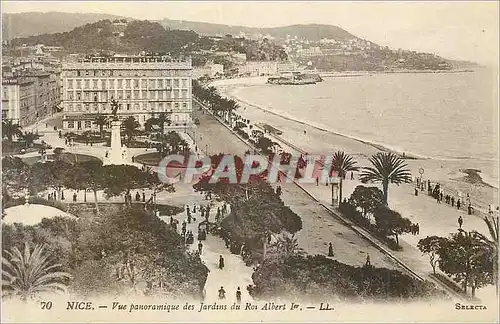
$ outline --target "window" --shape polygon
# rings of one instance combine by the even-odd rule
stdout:
[[[183,89],[182,92],[182,98],[188,98],[188,91],[185,89]]]
[[[84,80],[85,84],[84,85],[84,89],[90,89],[90,80],[86,79],[88,80]]]
[[[98,87],[98,80],[93,80],[93,89],[97,89]]]
[[[174,79],[173,84],[174,84],[174,88],[179,88],[179,79]]]
[[[175,106],[176,111],[179,107],[179,103],[175,103],[174,108]]]
[[[73,89],[73,79],[68,79],[68,89]]]
[[[139,90],[134,90],[133,95],[134,99],[138,99],[139,97]]]
[[[131,99],[131,94],[132,96],[131,91],[131,90],[126,90],[126,99]]]
[[[126,89],[130,89],[131,87],[131,79],[126,79],[125,81]]]
[[[85,120],[84,127],[87,128],[91,128],[91,121],[87,120],[86,122]]]
[[[154,79],[150,79],[149,82],[149,88],[155,88],[155,80]]]
[[[160,102],[158,105],[158,109],[161,111],[163,111],[163,102]]]
[[[70,128],[74,128],[74,122],[72,121],[68,121],[67,123],[67,127]]]
[[[166,79],[166,85],[169,89],[172,85],[172,79]]]
[[[173,98],[179,98],[179,90],[174,90],[173,93]]]
[[[118,79],[118,89],[122,89],[123,87],[123,79]]]
[[[96,111],[98,110],[98,104],[96,103],[94,104],[93,105],[93,110]]]
[[[87,102],[85,105],[85,111],[89,112],[90,110],[90,106]]]
[[[108,82],[109,85],[109,89],[114,89],[114,85],[115,79],[109,79]]]
[[[77,80],[76,83],[76,87],[77,89],[81,89],[82,87],[82,85],[81,80]]]
[[[163,80],[161,79],[159,79],[157,80],[158,88],[162,89],[163,87]]]
[[[72,101],[73,99],[73,91],[68,91],[67,94],[68,100]]]
[[[172,103],[168,102],[170,103],[167,103],[167,112],[171,112],[172,108]]]
[[[106,81],[105,79],[101,79],[101,86],[102,90],[106,90],[107,86],[106,88]]]
[[[187,79],[182,79],[182,86],[183,88],[187,88],[188,86],[188,84]]]
[[[82,106],[79,102],[76,106],[76,111],[82,111]]]
[[[118,92],[118,100],[123,99],[123,92],[124,91],[120,90]]]
[[[68,106],[67,111],[72,112],[74,107],[73,108],[73,104],[71,103],[69,103]]]
[[[81,93],[82,92],[78,91],[76,93],[76,100],[81,100]]]
[[[126,105],[128,111],[129,110],[130,110],[131,105],[129,104]]]
[[[158,91],[158,97],[159,99],[163,99],[164,91]]]
[[[136,103],[134,105],[134,111],[139,111],[139,105],[140,104]]]
[[[148,99],[156,99],[155,96],[155,91],[149,91],[148,94]]]
[[[146,79],[142,79],[141,82],[141,86],[142,88],[146,88],[147,86],[147,80]]]
[[[188,107],[187,103],[183,103],[182,105],[183,109],[187,109]]]
[[[134,88],[138,88],[139,86],[139,79],[134,79]]]
[[[84,101],[90,101],[90,93],[88,92],[84,92]]]
[[[146,99],[147,95],[147,91],[146,90],[142,90],[142,99]]]

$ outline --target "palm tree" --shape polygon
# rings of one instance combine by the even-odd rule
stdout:
[[[493,279],[495,284],[497,296],[499,291],[498,280],[498,258],[499,236],[499,225],[498,218],[494,216],[490,215],[483,218],[488,228],[492,240],[489,240],[484,237],[483,241],[489,246],[490,246],[493,252],[492,258],[493,268]]]
[[[109,121],[107,116],[100,114],[99,113],[95,120],[95,122],[99,127],[101,139],[102,138],[104,137],[104,126],[106,126],[107,125]]]
[[[22,134],[21,127],[18,123],[13,123],[12,120],[3,120],[2,123],[2,137],[6,137],[9,143],[11,143],[13,139],[14,136],[18,136],[19,138]]]
[[[162,135],[164,134],[165,124],[165,123],[169,126],[170,126],[172,122],[171,119],[171,113],[165,112],[160,112],[157,118],[157,122],[160,127],[160,131]]]
[[[30,147],[33,145],[34,141],[40,138],[41,136],[35,133],[31,132],[26,132],[21,135],[22,142],[23,140],[25,143],[26,148]]]
[[[140,126],[139,122],[135,120],[134,116],[130,116],[122,122],[122,127],[126,136],[127,136],[127,142],[130,143],[137,130]]]
[[[54,292],[61,291],[65,293],[67,286],[61,282],[72,278],[69,273],[55,270],[62,265],[51,262],[50,255],[46,253],[43,245],[35,245],[32,252],[27,242],[24,244],[24,254],[16,247],[9,251],[4,251],[8,258],[2,257],[2,289],[8,294],[21,297],[25,301],[29,298],[34,298],[39,294],[45,292]]]
[[[406,183],[411,181],[411,174],[403,160],[393,153],[385,153],[379,152],[371,157],[369,160],[372,163],[373,167],[364,167],[359,179],[364,183],[369,181],[374,183],[381,182],[383,187],[384,204],[388,206],[388,187],[390,182],[398,185],[402,183]]]
[[[342,151],[338,151],[333,154],[332,160],[332,164],[331,169],[336,172],[340,179],[339,188],[339,203],[342,202],[343,184],[343,180],[349,171],[350,172],[359,170],[359,168],[355,166],[356,162],[351,156]],[[333,185],[332,188],[333,191]]]

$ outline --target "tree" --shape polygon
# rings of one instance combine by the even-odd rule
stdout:
[[[392,153],[377,153],[368,160],[372,163],[373,167],[364,167],[359,179],[364,183],[369,182],[377,183],[378,182],[382,183],[384,196],[384,204],[388,205],[388,187],[390,182],[398,185],[402,183],[406,183],[411,181],[411,173],[407,168],[407,164],[399,157]]]
[[[374,217],[378,228],[386,235],[395,235],[396,244],[399,245],[399,236],[405,233],[410,233],[412,228],[412,224],[410,220],[401,216],[399,213],[390,209],[385,205],[379,205],[374,211]]]
[[[278,253],[286,258],[286,257],[298,255],[304,255],[304,251],[299,246],[298,241],[294,234],[290,235],[284,233],[278,237],[276,242],[272,245],[277,251]]]
[[[256,147],[262,151],[263,153],[268,154],[272,152],[271,148],[272,148],[274,144],[273,141],[266,137],[259,137],[257,141]]]
[[[2,186],[10,196],[17,194],[24,194],[24,190],[29,187],[30,167],[19,158],[17,157],[6,156],[2,160]]]
[[[130,116],[122,122],[122,128],[124,132],[127,137],[127,143],[131,142],[134,135],[136,134],[137,130],[140,126],[139,122],[132,116]]]
[[[9,143],[11,143],[13,139],[14,136],[20,137],[22,134],[21,127],[19,124],[15,123],[14,124],[12,120],[2,120],[2,137],[6,137]]]
[[[428,254],[430,258],[430,264],[433,270],[433,273],[436,274],[436,267],[440,260],[439,252],[442,246],[446,243],[446,239],[441,237],[435,236],[429,236],[425,238],[420,240],[419,241],[417,247],[424,254]]]
[[[489,246],[492,252],[490,259],[493,265],[493,279],[496,289],[497,296],[499,291],[498,286],[498,255],[499,237],[498,235],[499,231],[499,227],[498,218],[491,215],[483,217],[483,218],[488,228],[491,239],[486,238],[483,234],[478,235],[478,237],[483,242]]]
[[[343,178],[347,175],[347,172],[356,171],[360,168],[355,166],[356,162],[351,156],[342,151],[338,151],[334,153],[332,159],[332,163],[331,170],[335,171],[340,179],[339,188],[339,202],[343,202],[342,201]]]
[[[21,136],[21,140],[25,142],[25,144],[26,148],[34,146],[33,145],[35,140],[39,139],[41,136],[32,132],[24,132]]]
[[[360,185],[355,188],[355,189],[351,195],[350,200],[349,198],[350,203],[357,207],[361,207],[364,216],[366,217],[367,213],[373,213],[374,210],[383,203],[383,194],[381,190],[376,187],[367,187]]]
[[[65,272],[55,270],[62,265],[53,263],[50,259],[51,256],[45,252],[43,245],[35,245],[32,252],[27,242],[24,244],[24,254],[16,246],[10,251],[4,251],[8,258],[2,257],[2,277],[6,279],[2,281],[2,288],[7,294],[19,296],[23,300],[36,297],[41,293],[47,292],[66,291],[65,281],[71,279],[71,275]]]
[[[64,148],[58,147],[53,150],[54,156],[54,160],[57,161],[61,161],[63,152],[64,152]]]
[[[479,233],[475,231],[467,232],[463,230],[459,230],[459,232],[452,234],[450,238],[446,240],[439,250],[440,261],[439,262],[439,268],[454,279],[457,283],[462,284],[465,293],[468,286],[472,291],[472,297],[475,297],[475,290],[492,282],[493,272],[493,265],[491,261],[491,256],[493,252],[490,246],[481,239]]]
[[[100,137],[103,138],[104,136],[104,126],[106,126],[107,125],[109,121],[107,116],[100,114],[99,113],[95,119],[95,124],[99,126],[100,133]]]

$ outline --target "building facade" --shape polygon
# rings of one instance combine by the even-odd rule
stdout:
[[[111,116],[112,112],[111,102],[115,99],[118,103],[117,115],[122,120],[132,116],[143,126],[148,119],[162,113],[168,113],[172,122],[170,128],[181,129],[193,126],[192,107],[192,86],[191,81],[192,67],[190,59],[186,61],[170,61],[160,58],[149,58],[139,56],[131,57],[95,58],[85,61],[63,63],[62,69],[63,105],[63,128],[68,131],[79,132],[99,129],[95,122],[98,114]]]
[[[11,78],[3,78],[2,83],[2,120],[10,120],[14,123],[24,126],[29,125],[35,122],[37,113],[35,104],[36,98],[35,79],[30,78],[9,77]]]

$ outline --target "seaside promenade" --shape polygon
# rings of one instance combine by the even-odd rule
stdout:
[[[406,184],[399,186],[389,185],[389,206],[414,222],[420,224],[420,235],[407,234],[400,237],[400,241],[403,251],[389,251],[393,256],[424,278],[436,282],[433,278],[429,276],[432,270],[427,256],[422,255],[416,246],[421,238],[432,235],[445,236],[457,231],[458,227],[457,219],[460,215],[464,220],[463,229],[468,231],[475,230],[489,236],[487,227],[479,214],[467,215],[465,208],[458,210],[445,203],[439,204],[425,192],[420,192],[418,196],[414,196],[414,184]],[[306,195],[297,185],[283,185],[283,200],[303,219],[304,229],[298,233],[299,244],[307,253],[316,254],[325,254],[328,242],[332,242],[339,260],[346,263],[363,262],[362,256],[366,257],[364,249],[368,242],[336,219],[320,205],[312,201],[311,196],[326,206],[331,206],[331,187],[325,185],[307,184],[301,186],[310,194]],[[243,155],[247,148],[232,132],[208,115],[204,114],[198,117],[202,120],[200,133],[215,133],[212,143],[217,143],[217,146],[208,152],[215,154],[222,152]],[[295,139],[279,140],[286,137],[286,133],[281,136],[271,138],[278,142],[283,150],[296,154],[302,154],[307,151],[293,143],[293,147],[286,145]],[[477,297],[483,300],[491,300],[495,299],[494,286],[489,286],[481,289],[477,293]],[[344,197],[348,198],[356,186],[361,184],[356,173],[354,181],[347,179],[344,183]],[[384,255],[382,263],[377,265],[391,268],[396,265],[393,260],[384,261],[389,258]],[[366,155],[358,159],[359,166],[369,166]],[[331,151],[338,149],[349,152],[349,147],[340,147]],[[225,141],[216,140],[224,135]],[[210,136],[204,135],[206,140],[210,141]],[[383,255],[378,250],[376,254]]]

